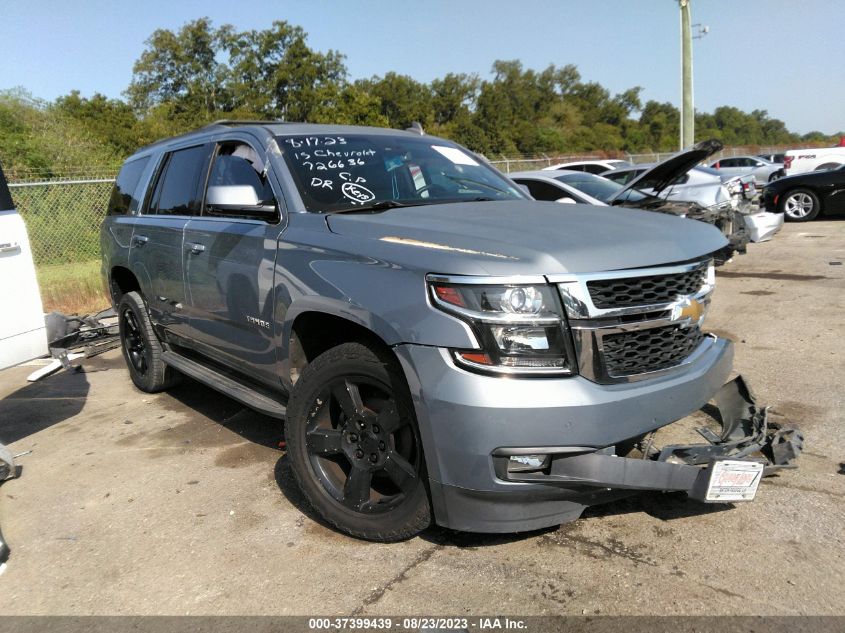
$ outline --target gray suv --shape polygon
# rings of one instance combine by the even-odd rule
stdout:
[[[586,507],[639,489],[682,490],[701,500],[730,500],[715,478],[724,470],[747,468],[753,490],[762,465],[725,436],[696,448],[643,446],[652,432],[697,410],[715,395],[731,371],[733,344],[701,330],[714,282],[711,254],[727,244],[718,230],[702,223],[645,211],[536,202],[482,158],[449,141],[409,131],[324,125],[224,121],[144,148],[127,160],[118,176],[101,233],[103,269],[119,319],[124,354],[133,383],[145,393],[165,390],[186,374],[271,417],[283,420],[289,460],[305,498],[328,523],[353,536],[386,541],[411,537],[433,523],[459,530],[515,533],[576,519]],[[744,441],[762,441],[758,424]]]

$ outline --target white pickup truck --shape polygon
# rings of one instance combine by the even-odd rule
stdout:
[[[15,209],[4,175],[0,167],[0,370],[48,354],[48,345],[41,299],[28,237],[24,222]]]
[[[845,163],[845,144],[836,147],[792,150],[786,151],[784,159],[784,168],[785,176],[791,176],[814,171],[823,171],[837,169]]]

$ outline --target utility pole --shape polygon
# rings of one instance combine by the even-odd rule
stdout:
[[[690,8],[690,0],[679,0],[680,8],[682,93],[681,121],[680,132],[680,149],[686,148],[694,144],[694,117],[692,67],[692,42]]]

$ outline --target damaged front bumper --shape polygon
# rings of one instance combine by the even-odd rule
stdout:
[[[714,397],[719,413],[717,420],[721,425],[721,434],[706,428],[696,429],[708,443],[698,444],[676,444],[658,448],[653,445],[653,433],[635,444],[638,457],[617,456],[615,445],[598,450],[577,448],[564,453],[543,454],[538,450],[527,456],[525,449],[498,449],[494,455],[495,469],[499,479],[516,483],[542,484],[570,489],[582,487],[604,492],[635,491],[678,491],[687,493],[691,498],[707,502],[745,501],[753,499],[760,478],[778,469],[791,467],[803,448],[803,437],[798,428],[773,424],[768,419],[767,409],[757,406],[755,396],[742,377],[738,377],[720,389]],[[613,499],[622,495],[608,495]]]

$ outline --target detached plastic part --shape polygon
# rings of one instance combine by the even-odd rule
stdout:
[[[526,449],[501,448],[494,457],[494,466],[498,477],[506,481],[539,483],[563,487],[584,486],[612,491],[654,490],[659,491],[684,491],[692,498],[704,501],[708,483],[716,463],[725,460],[764,463],[763,476],[782,468],[794,468],[793,462],[803,450],[803,435],[796,427],[775,425],[767,421],[767,408],[759,408],[753,393],[742,377],[738,377],[719,389],[714,399],[720,412],[721,435],[703,427],[696,430],[707,440],[706,444],[669,445],[660,449],[653,447],[650,438],[639,443],[642,458],[616,456],[614,446],[598,449],[582,448],[579,455],[564,454],[560,448],[547,450],[551,457],[550,465],[543,472],[514,472],[507,469],[507,456]],[[532,453],[543,453],[543,449],[531,449]]]
[[[783,426],[768,421],[768,407],[758,408],[756,396],[741,375],[726,384],[716,393],[714,400],[719,411],[722,432],[719,436],[705,428],[696,429],[710,444],[702,444],[665,446],[656,460],[695,465],[707,464],[717,457],[736,459],[763,457],[767,461],[764,474],[768,475],[781,468],[795,468],[793,463],[803,450],[805,437],[796,426]]]

